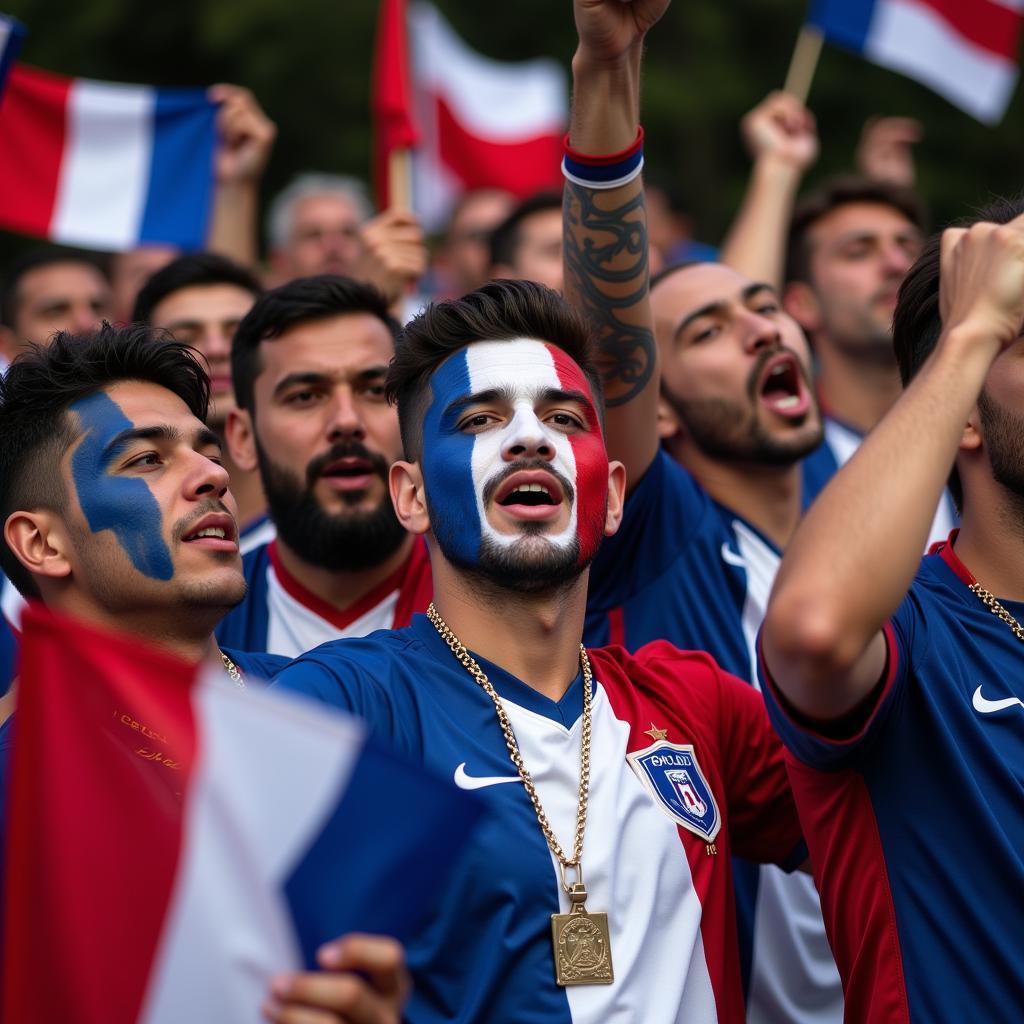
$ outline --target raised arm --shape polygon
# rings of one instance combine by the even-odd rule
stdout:
[[[740,208],[722,247],[722,262],[755,281],[768,282],[781,292],[785,270],[785,260],[788,231],[795,198],[804,174],[817,158],[819,143],[813,116],[799,100],[785,92],[773,92],[745,116],[741,123],[741,134],[753,161],[750,180]]]
[[[1001,226],[981,222],[968,229],[947,229],[942,238],[940,293],[943,331],[933,352],[906,391],[811,507],[783,557],[763,627],[763,654],[769,674],[795,709],[817,720],[832,720],[855,708],[879,682],[887,658],[882,628],[893,614],[913,580],[935,508],[991,363],[1004,347],[1016,341],[1024,318],[1024,221],[1023,217]]]
[[[637,176],[622,186],[599,190],[567,179],[564,197],[565,296],[589,318],[596,328],[607,409],[607,441],[610,456],[625,463],[630,484],[636,483],[653,460],[658,444],[656,425],[658,387],[657,358],[649,300],[648,239],[641,178]],[[574,88],[569,145],[585,165],[594,158],[623,154],[636,144],[639,127],[639,79],[644,36],[669,6],[666,0],[575,0],[574,9],[579,41],[572,65]]]

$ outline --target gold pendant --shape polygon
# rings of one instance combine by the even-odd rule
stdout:
[[[589,913],[584,906],[586,891],[580,883],[572,887],[570,894],[572,909],[568,914],[551,914],[553,942],[557,984],[561,986],[592,984],[611,984],[614,980],[607,913],[601,912]]]

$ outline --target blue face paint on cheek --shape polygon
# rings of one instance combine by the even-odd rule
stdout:
[[[146,483],[142,479],[118,477],[109,474],[107,445],[119,434],[134,427],[114,401],[101,392],[74,403],[70,408],[80,419],[83,437],[71,460],[71,470],[81,508],[92,533],[111,530],[137,570],[152,579],[169,580],[173,575],[173,566],[169,551],[162,535],[162,517],[158,503]]]
[[[478,561],[481,543],[481,526],[472,471],[473,436],[457,431],[451,417],[445,417],[444,410],[455,399],[469,394],[471,390],[466,349],[451,357],[435,371],[431,381],[432,401],[424,417],[421,461],[432,529],[441,549],[450,560],[472,565]]]

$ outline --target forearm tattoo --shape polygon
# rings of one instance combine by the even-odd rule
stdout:
[[[612,407],[624,405],[639,395],[650,381],[655,367],[655,342],[644,303],[649,288],[648,239],[642,191],[616,207],[604,208],[609,193],[592,191],[567,181],[564,194],[563,211],[565,294],[592,323],[597,333],[600,369],[605,389],[606,405]]]

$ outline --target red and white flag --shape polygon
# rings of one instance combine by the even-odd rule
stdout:
[[[432,4],[419,1],[405,11],[404,0],[382,0],[374,92],[374,110],[378,140],[376,181],[387,179],[383,167],[392,146],[419,135],[413,150],[413,206],[428,231],[443,227],[453,203],[464,190],[487,187],[500,188],[524,198],[540,190],[561,186],[561,145],[568,119],[568,94],[565,72],[555,60],[539,59],[518,63],[496,62],[468,48]],[[400,35],[403,21],[407,31],[409,54],[405,68],[401,62],[404,51]],[[408,108],[400,114],[399,98],[405,95]],[[380,206],[387,206],[386,193],[380,192]]]
[[[126,637],[100,632],[30,605],[23,615],[23,649],[7,824],[2,1015],[11,1024],[171,1024],[207,1021],[229,1024],[257,1022],[273,973],[312,966],[320,943],[356,929],[406,937],[423,923],[481,810],[451,784],[378,748],[358,721],[252,685],[238,691],[220,667],[196,668]]]
[[[874,62],[918,80],[981,121],[994,124],[1002,118],[1017,82],[1019,45],[1024,13],[1024,0],[829,0],[813,0],[808,20],[825,38]]]

